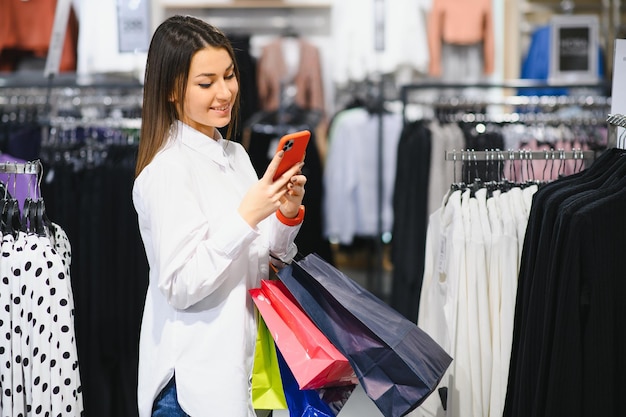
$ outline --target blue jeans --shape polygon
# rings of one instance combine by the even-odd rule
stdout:
[[[175,379],[173,376],[166,386],[157,397],[154,402],[152,413],[152,417],[191,417],[183,411],[177,400],[177,393],[176,388]]]

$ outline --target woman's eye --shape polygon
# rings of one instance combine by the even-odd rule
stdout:
[[[197,84],[202,88],[208,88],[213,84],[209,83],[205,83],[201,84]]]
[[[224,77],[227,81],[228,80],[235,78],[235,73],[233,73]]]

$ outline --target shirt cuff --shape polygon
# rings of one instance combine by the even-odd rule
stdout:
[[[280,222],[288,226],[295,226],[300,224],[303,222],[305,211],[304,205],[300,205],[297,215],[293,218],[288,218],[281,213],[280,209],[276,210],[276,215]]]

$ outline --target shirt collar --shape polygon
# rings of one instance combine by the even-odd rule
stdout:
[[[178,140],[179,140],[184,144],[208,157],[220,165],[225,167],[229,166],[229,160],[225,151],[225,146],[227,142],[222,136],[218,129],[214,130],[215,139],[210,137],[186,124],[179,120],[176,127]]]

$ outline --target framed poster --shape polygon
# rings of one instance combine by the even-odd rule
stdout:
[[[118,33],[119,49],[119,53],[134,52],[147,52],[149,45],[151,33],[150,22],[150,9],[148,0],[117,0]]]
[[[596,15],[556,15],[551,18],[551,44],[549,80],[552,83],[591,83],[599,81],[598,70],[599,46],[599,21]]]

